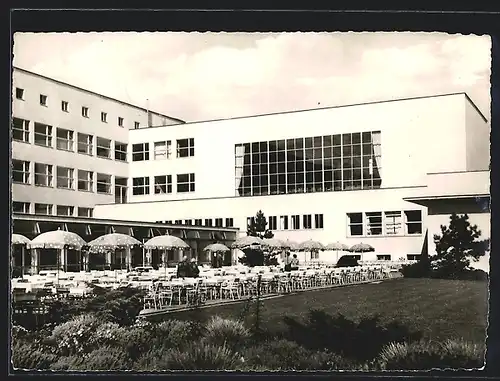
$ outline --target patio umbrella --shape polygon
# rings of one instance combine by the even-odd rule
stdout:
[[[130,249],[135,246],[141,245],[141,242],[134,238],[128,235],[120,233],[110,233],[99,237],[88,243],[89,251],[91,253],[100,253],[115,252],[115,256],[117,250],[125,249],[126,253],[126,263],[128,269],[131,265],[131,256]],[[108,257],[107,261],[111,261],[110,257]],[[109,263],[111,266],[111,262]]]
[[[326,250],[331,250],[336,252],[337,260],[338,263],[338,252],[341,251],[350,251],[350,247],[344,244],[337,241],[338,242],[331,243],[327,245],[326,246]]]
[[[291,246],[287,243],[281,240],[274,238],[265,238],[263,241],[267,244],[268,248],[272,250],[278,250],[289,249],[290,247]]]
[[[351,252],[359,253],[372,252],[376,250],[371,246],[372,245],[367,244],[361,242],[361,243],[353,245],[350,249]]]
[[[85,245],[85,241],[78,235],[74,233],[66,231],[58,230],[43,233],[34,238],[34,239],[26,245],[32,249],[40,249],[44,248],[57,249],[68,249],[81,250],[82,246]]]
[[[22,235],[13,233],[12,235],[11,242],[12,245],[28,245],[30,242],[30,240],[26,237]]]
[[[236,249],[245,249],[251,247],[257,247],[262,248],[267,247],[267,243],[265,241],[258,237],[252,236],[245,236],[237,239],[231,246],[231,248]]]
[[[300,243],[298,247],[299,251],[303,251],[310,252],[312,258],[312,253],[316,253],[320,251],[325,249],[324,245],[319,242],[311,240],[307,240],[307,241]]]
[[[299,249],[299,244],[297,242],[291,241],[288,238],[285,242],[285,243],[290,249],[290,250],[294,251],[298,251],[300,248]]]
[[[222,244],[218,243],[214,243],[207,246],[202,250],[205,251],[212,253],[225,253],[231,250],[226,246]]]
[[[151,249],[167,250],[171,250],[180,249],[180,250],[191,249],[191,248],[186,242],[179,238],[174,236],[168,235],[164,235],[162,236],[157,236],[152,238],[145,243],[144,244],[144,248]]]

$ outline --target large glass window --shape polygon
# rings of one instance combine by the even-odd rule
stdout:
[[[18,183],[26,184],[30,184],[30,163],[29,161],[25,161],[13,159],[12,162],[12,181]]]
[[[51,165],[39,163],[35,163],[35,185],[39,186],[43,186],[52,187],[53,175],[53,166]]]
[[[106,194],[112,194],[112,176],[107,174],[97,173],[96,178],[97,176],[97,182],[96,180],[97,186],[97,193]]]
[[[370,132],[341,134],[238,144],[235,147],[235,188],[237,196],[249,196],[273,194],[314,192],[381,188],[381,148],[380,131]]]
[[[385,212],[385,230],[387,235],[397,235],[401,233],[402,223],[402,218],[401,211],[387,211],[389,212]]]
[[[115,160],[127,162],[127,144],[116,141],[115,142]]]
[[[133,144],[132,147],[132,161],[142,161],[149,160],[149,143],[139,143],[137,144]]]
[[[56,208],[56,215],[61,216],[73,216],[74,214],[74,206],[61,205],[57,205]]]
[[[382,221],[382,212],[368,212],[370,213],[366,213],[366,229],[367,235],[382,235],[382,230],[383,226]]]
[[[133,178],[133,195],[146,195],[150,194],[149,183],[149,177],[139,177],[137,178]]]
[[[154,160],[160,160],[169,159],[171,154],[171,141],[160,141],[154,143]]]
[[[58,166],[56,170],[57,182],[57,188],[69,189],[73,189],[74,187],[74,171],[72,168],[62,167]]]
[[[59,150],[73,151],[74,140],[73,135],[74,135],[73,131],[59,128],[57,128],[56,133],[56,148]]]
[[[93,155],[93,136],[91,135],[86,134],[82,133],[78,133],[77,136],[77,147],[78,153],[81,153],[89,155]]]
[[[112,158],[111,149],[111,140],[99,137],[97,137],[96,145],[97,149],[96,153],[97,157],[106,158]]]
[[[419,210],[408,210],[410,211],[405,211],[406,223],[406,234],[413,235],[423,234],[422,233],[422,212]]]
[[[348,236],[362,236],[363,234],[363,214],[361,213],[349,213],[347,214],[348,222]]]
[[[13,201],[12,204],[12,212],[15,213],[20,213],[29,214],[30,212],[30,204],[29,202],[25,202]]]
[[[85,191],[92,192],[93,190],[93,172],[89,171],[82,170],[78,170],[78,190],[81,191]]]
[[[35,203],[35,214],[40,215],[52,215],[52,213],[53,205],[49,204]]]
[[[12,132],[12,136],[13,140],[29,143],[30,142],[29,137],[30,132],[29,125],[29,121],[27,120],[22,119],[18,118],[13,118]]]
[[[177,177],[177,192],[194,192],[195,190],[195,176],[194,172],[189,174],[178,174]]]
[[[162,175],[160,176],[155,176],[154,179],[155,184],[154,191],[155,194],[163,194],[172,193],[172,175]]]
[[[194,138],[190,138],[188,139],[181,139],[177,140],[177,157],[181,158],[184,157],[190,157],[194,156]]]
[[[52,147],[52,126],[47,125],[40,123],[35,122],[34,129],[34,144],[48,147]]]

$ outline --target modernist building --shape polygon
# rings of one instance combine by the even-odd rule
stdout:
[[[95,203],[127,203],[129,185],[129,130],[138,129],[155,125],[169,125],[183,123],[183,121],[104,96],[21,69],[15,68],[13,72],[12,101],[13,124],[12,129],[12,208],[14,213],[26,213],[48,215],[92,217]]]
[[[269,227],[277,238],[301,241],[312,239],[325,243],[339,241],[350,245],[361,242],[370,244],[377,250],[363,259],[414,259],[423,253],[434,249],[433,236],[452,211],[469,213],[472,221],[480,226],[484,237],[489,237],[489,126],[486,119],[465,93],[452,94],[328,108],[129,130],[129,140],[132,150],[129,165],[129,175],[132,188],[126,204],[100,203],[95,210],[95,217],[168,222],[209,226],[237,226],[244,235],[248,221],[261,209],[268,218]]]

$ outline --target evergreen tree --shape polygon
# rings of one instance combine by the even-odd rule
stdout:
[[[247,265],[251,267],[256,266],[260,266],[270,264],[276,262],[273,257],[274,254],[270,253],[265,253],[260,249],[248,248],[243,250],[244,256],[240,259],[240,263]],[[268,222],[263,212],[259,210],[254,218],[252,218],[247,228],[247,236],[259,237],[260,238],[273,238],[274,234],[271,230],[267,229]]]
[[[250,223],[247,228],[247,236],[252,236],[262,238],[260,239],[267,238],[273,238],[274,234],[269,230],[267,228],[268,223],[266,218],[263,212],[259,210],[254,218],[251,219]]]
[[[489,240],[480,240],[481,232],[476,225],[470,225],[468,214],[460,215],[453,213],[450,217],[449,226],[441,225],[441,235],[435,235],[434,240],[436,247],[436,255],[430,257],[432,272],[435,277],[444,278],[459,278],[461,274],[471,270],[470,265],[470,258],[476,261],[485,254],[489,246]]]

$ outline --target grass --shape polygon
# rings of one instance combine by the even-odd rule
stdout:
[[[284,328],[283,317],[287,316],[300,319],[304,319],[310,309],[322,309],[331,314],[342,313],[346,318],[358,321],[363,317],[379,314],[382,323],[397,320],[411,329],[421,331],[425,339],[444,340],[451,338],[458,338],[483,343],[486,337],[488,302],[488,283],[481,281],[462,281],[431,279],[418,279],[402,278],[375,284],[364,284],[326,290],[313,291],[262,301],[261,322],[262,326],[272,330]],[[207,317],[215,315],[237,318],[243,309],[242,303],[241,304],[216,306],[205,309],[203,315]],[[186,319],[190,316],[188,312],[177,312],[169,315],[171,318]]]

